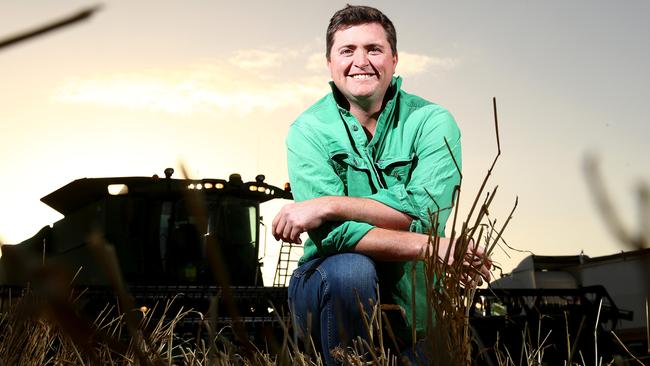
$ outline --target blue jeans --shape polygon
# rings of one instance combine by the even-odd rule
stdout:
[[[309,350],[309,336],[311,336],[317,351],[322,351],[326,365],[335,365],[330,350],[338,346],[345,348],[352,344],[352,340],[359,336],[367,340],[368,333],[363,321],[357,297],[360,300],[366,314],[372,314],[368,299],[372,299],[373,303],[377,303],[377,275],[374,261],[364,255],[356,253],[340,253],[326,258],[317,258],[302,264],[293,272],[288,289],[288,298],[294,326],[298,336],[304,341]]]

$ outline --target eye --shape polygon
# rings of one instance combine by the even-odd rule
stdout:
[[[354,52],[350,49],[348,48],[344,48],[339,51],[340,56],[341,55],[345,55],[343,56],[352,55],[353,53]]]
[[[374,46],[368,50],[369,54],[378,55],[376,54],[381,54],[383,52],[382,48]]]

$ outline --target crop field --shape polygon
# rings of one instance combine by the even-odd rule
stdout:
[[[76,304],[84,295],[70,289],[67,278],[59,277],[55,269],[47,268],[40,282],[35,282],[25,295],[17,299],[4,311],[0,320],[0,359],[4,365],[94,365],[98,364],[117,365],[323,365],[321,355],[313,351],[313,345],[305,344],[293,336],[290,320],[280,316],[274,325],[275,331],[262,335],[240,324],[217,324],[212,313],[202,314],[175,304],[173,299],[150,308],[134,308],[128,294],[118,292],[117,300],[91,318],[76,311]],[[470,311],[476,288],[458,286],[458,269],[445,264],[437,258],[430,257],[427,261],[429,278],[441,278],[429,293],[429,302],[432,312],[426,338],[416,345],[422,358],[432,365],[556,365],[558,355],[555,349],[560,345],[552,343],[551,331],[533,330],[534,324],[519,329],[522,341],[517,349],[510,349],[508,344],[479,344],[471,328]],[[413,359],[400,360],[400,351],[395,344],[386,313],[393,310],[374,303],[372,314],[366,314],[365,323],[372,335],[370,342],[359,340],[350,349],[336,349],[333,354],[346,365],[388,365],[409,364]],[[564,365],[622,365],[645,364],[621,346],[616,354],[599,355],[596,339],[597,324],[582,323],[580,332],[569,334],[568,319],[566,334],[561,337],[566,343]],[[593,335],[594,343],[577,350],[572,345],[581,334]]]

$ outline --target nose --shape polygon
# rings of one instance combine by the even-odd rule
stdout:
[[[355,52],[354,59],[354,65],[359,68],[363,68],[366,67],[369,63],[368,59],[367,54],[364,50],[357,50],[357,52]]]

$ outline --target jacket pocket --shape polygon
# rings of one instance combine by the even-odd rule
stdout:
[[[342,181],[346,190],[346,195],[353,196],[359,196],[369,194],[369,190],[368,182],[370,182],[370,168],[362,158],[352,151],[345,149],[340,149],[330,152],[330,161],[335,171]]]
[[[376,164],[378,169],[379,169],[388,188],[395,185],[406,185],[410,180],[415,157],[414,152],[410,156],[392,157],[379,160]]]

